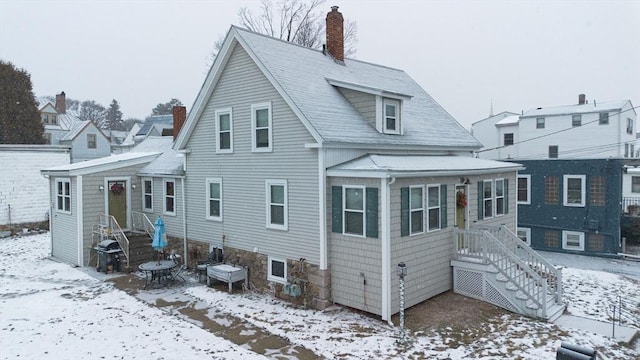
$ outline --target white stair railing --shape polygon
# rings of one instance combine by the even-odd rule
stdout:
[[[144,213],[132,211],[132,229],[135,231],[141,231],[147,233],[148,237],[152,237],[155,231],[155,227],[153,223]]]
[[[547,312],[547,294],[548,290],[547,281],[527,264],[516,256],[503,244],[490,233],[485,230],[463,230],[455,228],[455,252],[454,256],[458,259],[471,258],[483,263],[492,265],[498,273],[502,275],[522,293],[525,297],[539,308],[542,312],[542,316],[546,318]]]
[[[114,216],[105,214],[100,214],[100,227],[103,234],[103,238],[108,239],[112,239],[118,242],[119,245],[122,250],[126,260],[126,267],[129,267],[129,240],[120,226]]]
[[[500,226],[486,226],[478,227],[475,229],[485,230],[492,234],[495,238],[507,247],[510,251],[527,264],[542,277],[546,280],[549,292],[554,296],[556,303],[562,303],[562,273],[556,267],[534,250],[504,225]]]

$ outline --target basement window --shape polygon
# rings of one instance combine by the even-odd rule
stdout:
[[[287,270],[286,261],[280,259],[269,257],[268,260],[268,273],[267,280],[280,283],[286,283],[287,274]]]

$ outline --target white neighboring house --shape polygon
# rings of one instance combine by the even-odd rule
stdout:
[[[635,133],[637,114],[630,100],[588,103],[584,94],[579,94],[578,104],[531,109],[517,118],[506,118],[501,121],[487,121],[496,117],[478,121],[472,125],[472,133],[485,147],[478,152],[479,158],[494,159],[535,159],[558,158],[569,159],[592,158],[636,158],[637,143]]]
[[[68,146],[71,150],[71,161],[72,163],[94,159],[109,156],[111,153],[110,139],[92,122],[88,120],[76,122],[71,130],[66,133],[60,140],[60,144]]]

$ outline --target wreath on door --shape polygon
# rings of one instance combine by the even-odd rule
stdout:
[[[465,208],[467,205],[467,201],[466,194],[463,192],[459,191],[456,195],[456,204],[457,208]]]
[[[124,186],[120,183],[113,183],[110,188],[111,193],[117,196],[121,195],[124,190]]]

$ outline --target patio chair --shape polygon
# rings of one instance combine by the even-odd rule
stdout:
[[[170,258],[176,265],[171,271],[169,275],[169,280],[174,281],[178,279],[180,279],[183,283],[185,280],[181,274],[187,267],[186,266],[182,260],[182,257],[178,254],[172,254],[171,253]]]

